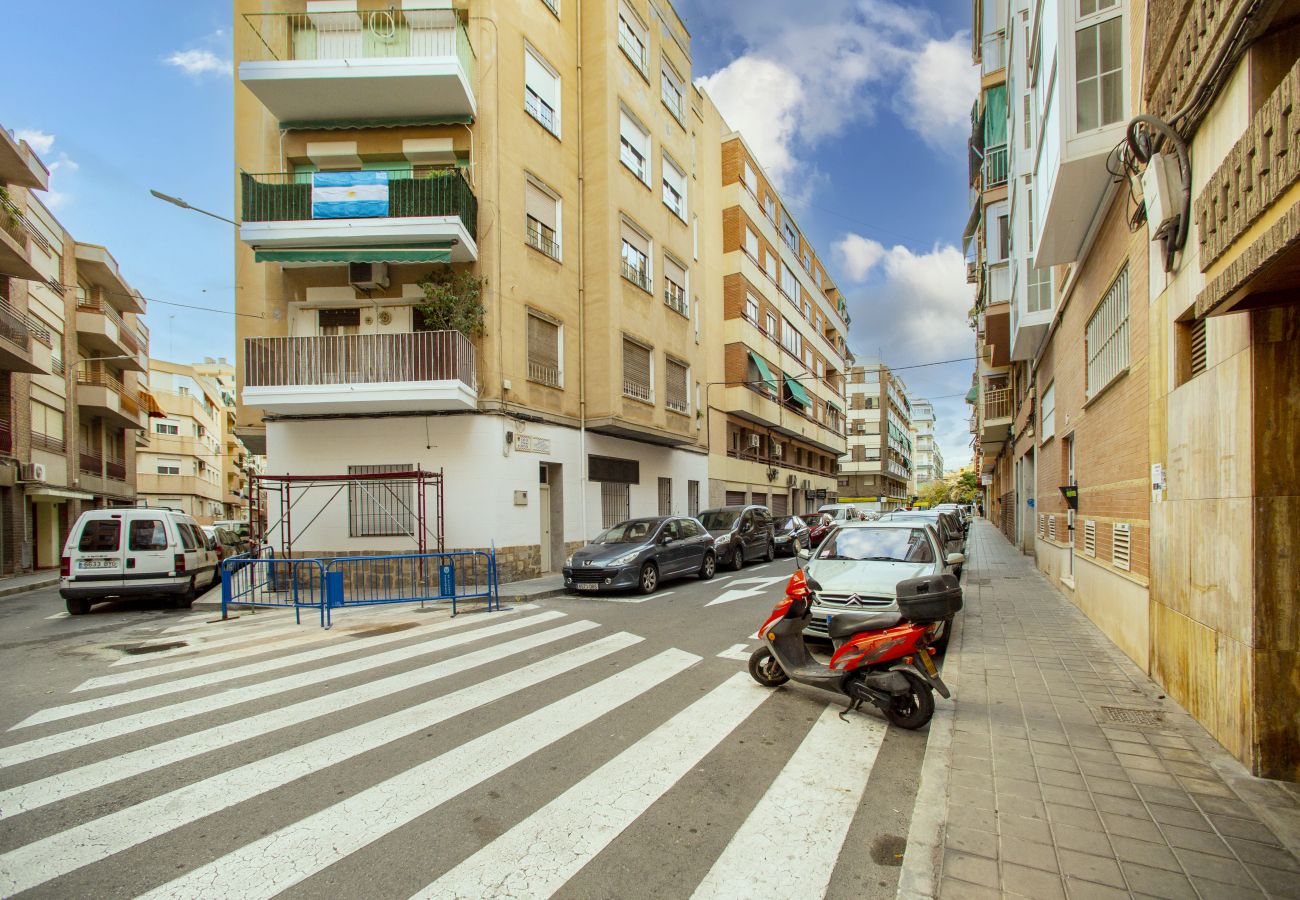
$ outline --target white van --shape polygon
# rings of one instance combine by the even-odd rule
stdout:
[[[143,507],[94,510],[83,513],[74,525],[62,555],[60,592],[71,615],[86,614],[93,603],[115,597],[160,595],[171,597],[177,609],[191,606],[198,594],[220,581],[216,554],[195,520],[187,514],[168,509]]]

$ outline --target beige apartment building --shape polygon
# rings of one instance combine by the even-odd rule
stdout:
[[[557,570],[573,547],[628,515],[696,511],[707,488],[709,430],[705,426],[709,312],[720,307],[721,227],[701,222],[702,211],[720,208],[722,120],[692,84],[690,37],[669,4],[644,0],[574,5],[540,0],[474,4],[471,14],[438,0],[405,0],[398,4],[344,0],[236,0],[235,189],[242,222],[236,244],[239,401],[239,433],[251,450],[266,453],[268,474],[332,474],[419,469],[444,472],[447,548],[497,548],[503,580]],[[301,500],[310,529],[294,536],[295,552],[410,550],[418,520],[395,492],[378,526],[358,495],[329,505],[323,492]],[[445,317],[447,294],[484,308],[481,326]]]
[[[241,445],[229,446],[227,439],[233,424],[233,406],[228,404],[212,371],[221,367],[211,364],[192,365],[153,359],[149,360],[149,390],[160,405],[162,414],[152,420],[147,443],[137,454],[137,479],[140,499],[152,505],[181,510],[205,525],[220,519],[242,518],[238,513],[246,507],[236,495],[243,479],[231,480],[231,471],[246,454]]]
[[[262,471],[259,461],[252,456],[236,432],[238,406],[236,373],[235,366],[224,358],[206,357],[203,362],[190,364],[196,377],[206,379],[213,384],[220,398],[224,415],[222,421],[222,453],[223,519],[245,521],[249,519],[249,496],[251,476]]]
[[[48,186],[48,171],[30,147],[0,128],[0,573],[14,573],[57,566],[67,533],[83,509],[135,503],[135,448],[153,407],[139,375],[147,370],[148,333],[140,319],[145,310],[144,299],[124,279],[116,261],[106,247],[75,241],[38,197]]]
[[[911,503],[911,487],[914,469],[914,446],[911,438],[912,418],[911,406],[904,383],[890,368],[877,360],[850,367],[848,374],[848,426],[847,449],[839,464],[840,500],[857,504],[860,508],[880,512],[901,508]]]
[[[836,464],[845,451],[844,394],[848,321],[846,307],[825,268],[742,137],[734,133],[724,136],[721,151],[722,304],[709,308],[710,328],[723,352],[713,354],[707,403],[710,417],[709,505],[755,503],[769,506],[775,516],[809,512],[837,497]],[[717,207],[704,209],[708,229],[718,227]]]
[[[932,482],[944,480],[944,459],[935,434],[936,416],[933,405],[929,400],[908,397],[911,416],[911,437],[913,444],[913,491]]]

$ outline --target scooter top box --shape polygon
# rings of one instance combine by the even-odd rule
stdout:
[[[900,613],[905,620],[917,624],[928,624],[950,618],[963,607],[962,592],[958,578],[951,574],[940,575],[904,580],[896,585],[896,595]]]

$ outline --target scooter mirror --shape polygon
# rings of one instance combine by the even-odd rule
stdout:
[[[811,559],[811,550],[804,548],[806,549],[801,549],[797,555],[800,560],[806,561]]]

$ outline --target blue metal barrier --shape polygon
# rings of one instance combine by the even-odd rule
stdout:
[[[292,606],[297,611],[304,607],[321,609],[321,627],[330,627],[332,610],[346,607],[415,602],[450,602],[453,617],[458,614],[458,602],[485,599],[487,611],[499,610],[499,578],[495,550],[415,554],[281,560],[245,556],[228,559],[222,564],[222,609],[224,618],[229,605]]]

